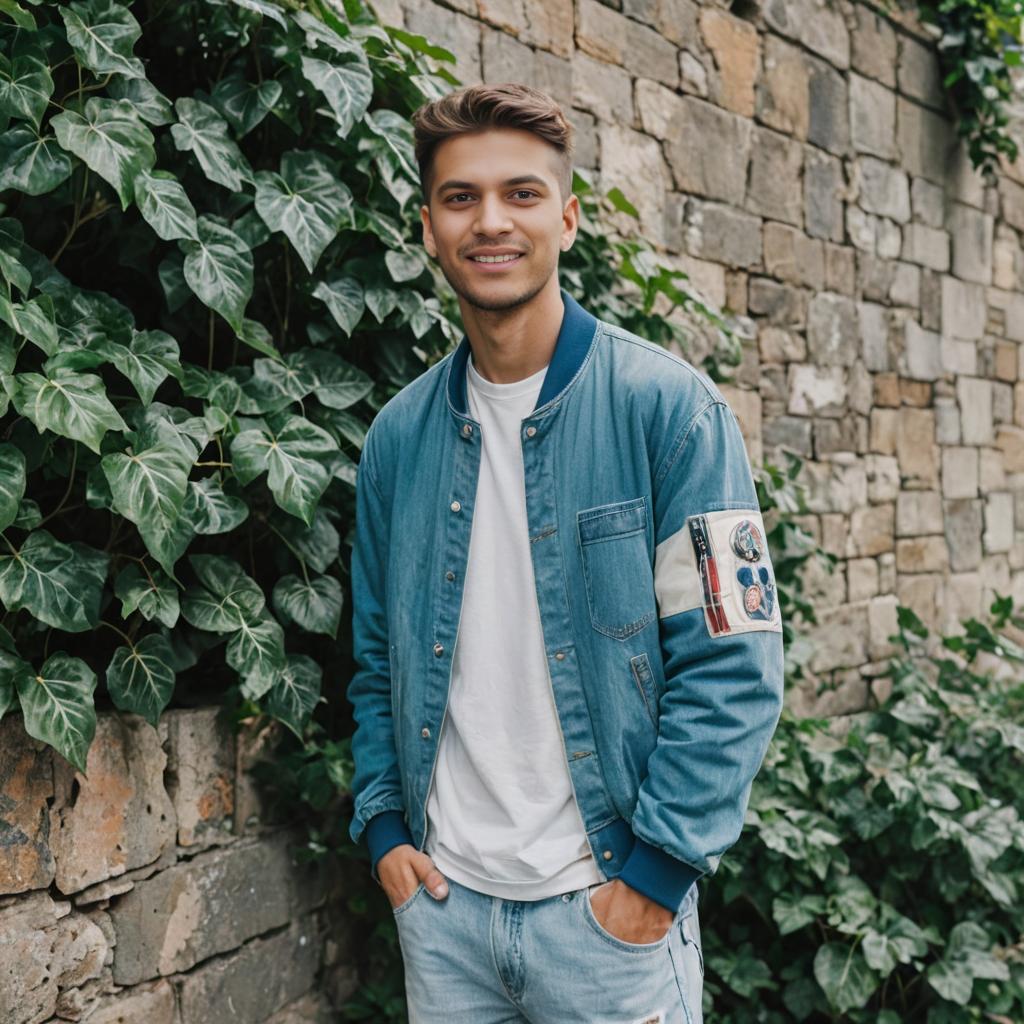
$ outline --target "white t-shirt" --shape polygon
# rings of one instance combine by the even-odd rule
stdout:
[[[547,368],[515,383],[494,383],[480,376],[470,356],[467,366],[467,393],[470,414],[479,422],[482,450],[460,622],[453,657],[451,688],[427,810],[427,851],[443,874],[476,891],[505,898],[535,900],[581,888],[605,879],[592,855],[572,787],[550,681],[535,586],[527,523],[520,421],[533,411]]]

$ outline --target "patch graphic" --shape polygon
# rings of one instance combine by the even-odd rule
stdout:
[[[749,618],[757,620],[771,621],[775,603],[775,586],[769,567],[761,566],[756,568],[743,566],[736,573],[738,581],[744,586],[743,597],[744,610]]]
[[[747,562],[758,562],[762,557],[765,549],[760,530],[750,519],[744,519],[732,529],[730,540],[731,546],[736,555]]]
[[[664,1024],[666,1017],[666,1011],[658,1011],[655,1013],[629,1022],[629,1024]]]
[[[690,534],[698,564],[698,569],[701,582],[704,608],[709,630],[712,635],[719,635],[731,631],[722,601],[721,588],[717,562],[711,540],[706,515],[697,515],[689,520]]]

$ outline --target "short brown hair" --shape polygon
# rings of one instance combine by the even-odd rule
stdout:
[[[459,135],[494,128],[515,128],[532,132],[558,150],[558,178],[562,201],[567,201],[572,192],[574,129],[555,100],[548,94],[521,83],[507,82],[494,84],[477,84],[461,88],[421,106],[413,113],[414,144],[424,202],[429,202],[434,154],[437,146],[446,139]]]

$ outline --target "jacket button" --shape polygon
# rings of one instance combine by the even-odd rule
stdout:
[[[460,501],[456,500],[451,503],[450,507],[453,512],[458,512],[461,510],[461,506]]]
[[[445,573],[446,580],[451,581],[455,579],[455,575],[453,571],[450,570]]]
[[[433,649],[435,656],[439,657],[443,654],[444,650],[443,646],[439,641],[434,645]]]
[[[421,736],[426,739],[430,737],[430,732],[429,728],[425,727],[421,730]]]
[[[555,656],[556,660],[564,660],[566,654],[562,651],[557,651],[554,656]]]
[[[612,859],[613,855],[612,850],[605,850],[603,853],[603,857],[606,861]]]
[[[533,437],[536,433],[536,427],[532,425],[526,428],[526,435],[529,437]]]
[[[472,434],[473,428],[471,424],[465,423],[462,428],[462,432],[464,436],[469,436]]]

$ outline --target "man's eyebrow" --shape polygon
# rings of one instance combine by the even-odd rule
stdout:
[[[549,185],[546,180],[536,175],[526,174],[510,178],[501,183],[502,187],[525,184],[536,184],[548,189]],[[449,179],[438,186],[437,191],[442,192],[446,190],[455,188],[459,189],[474,190],[480,187],[475,183],[463,180]]]

